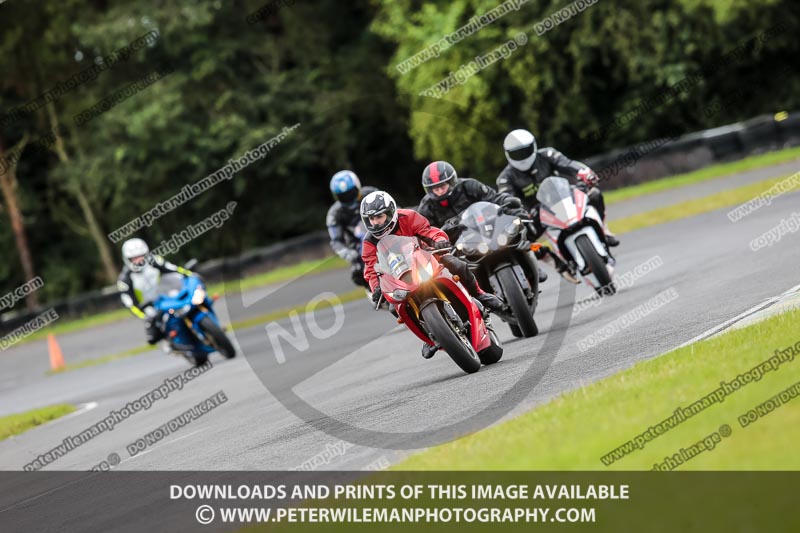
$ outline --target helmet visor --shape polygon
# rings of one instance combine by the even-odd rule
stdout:
[[[434,189],[441,188],[439,187],[447,186],[447,191],[446,189],[445,194],[452,191],[452,185],[455,177],[456,176],[452,175],[448,178],[444,179],[439,179],[435,182],[428,180],[422,185],[426,193],[433,194]]]
[[[341,203],[346,204],[353,204],[358,201],[359,191],[356,187],[351,189],[343,192],[336,193],[336,197]]]
[[[534,152],[534,147],[531,143],[531,145],[526,146],[507,151],[509,158],[516,161],[523,161],[530,157]]]

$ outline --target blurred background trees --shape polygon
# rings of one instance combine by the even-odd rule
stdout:
[[[218,257],[322,228],[330,198],[328,180],[337,169],[352,168],[365,183],[389,189],[405,205],[416,204],[422,192],[418,182],[422,167],[432,159],[450,159],[462,173],[491,183],[504,164],[501,142],[508,129],[525,126],[537,132],[543,145],[555,145],[576,159],[676,131],[689,132],[777,110],[798,108],[800,76],[775,74],[797,63],[800,4],[791,0],[602,0],[540,37],[533,25],[569,3],[533,0],[404,75],[395,66],[497,4],[496,0],[348,0],[287,0],[258,24],[248,24],[246,17],[269,2],[205,0],[108,2],[103,0],[44,0],[0,4],[0,118],[147,32],[158,31],[158,41],[25,117],[0,122],[0,158],[21,150],[17,163],[0,175],[0,246],[6,259],[0,265],[0,291],[7,292],[38,274],[46,281],[39,298],[52,299],[108,284],[120,266],[119,247],[105,235],[296,122],[302,125],[265,158],[167,215],[137,234],[154,245],[236,200],[236,216],[211,237],[191,241],[177,256]],[[748,50],[740,60],[703,78],[699,84],[598,140],[591,133],[689,75],[699,73],[740,44],[780,22],[786,31]],[[530,37],[515,53],[478,73],[437,101],[419,93],[523,31]],[[126,86],[170,65],[175,71],[82,126],[75,126],[73,116]],[[717,96],[745,90],[745,103],[708,117],[702,111]],[[53,142],[36,143],[56,131]]]

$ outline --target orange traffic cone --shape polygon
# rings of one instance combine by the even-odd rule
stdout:
[[[61,349],[53,334],[48,334],[48,347],[51,370],[54,371],[59,371],[65,369],[65,363]]]

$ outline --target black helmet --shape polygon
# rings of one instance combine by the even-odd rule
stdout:
[[[436,161],[429,164],[422,173],[422,185],[426,193],[431,199],[441,202],[446,202],[453,192],[458,182],[458,177],[456,171],[452,165],[445,161]],[[439,187],[444,184],[449,184],[448,190],[445,194],[438,196],[433,192],[433,188]]]
[[[363,223],[368,232],[379,239],[390,233],[397,224],[398,216],[396,201],[388,193],[381,191],[376,191],[369,194],[362,200],[360,208],[360,215]],[[384,223],[374,225],[370,222],[370,218],[382,214],[386,214],[387,218]]]

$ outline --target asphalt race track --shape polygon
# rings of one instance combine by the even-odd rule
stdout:
[[[396,460],[443,437],[437,429],[462,421],[468,421],[448,438],[483,428],[485,420],[469,420],[473,414],[491,404],[496,406],[486,420],[515,415],[555,396],[665,352],[797,283],[798,235],[789,233],[773,246],[752,252],[749,242],[790,216],[797,206],[800,193],[785,194],[736,223],[727,219],[725,209],[626,234],[616,251],[618,276],[658,255],[664,264],[600,304],[573,317],[568,328],[553,323],[557,312],[568,317],[572,302],[570,287],[549,270],[550,278],[543,286],[537,318],[541,333],[536,339],[514,340],[506,326],[496,321],[506,352],[501,362],[470,376],[463,374],[443,352],[427,362],[419,356],[420,342],[384,312],[374,312],[364,300],[314,311],[318,331],[331,332],[344,316],[340,329],[279,364],[264,324],[234,332],[243,355],[229,362],[213,355],[214,368],[169,395],[48,465],[47,470],[87,470],[117,453],[119,470],[284,470],[297,467],[324,452],[326,460],[315,469],[355,470]],[[186,361],[155,352],[55,376],[44,376],[48,360],[41,341],[16,347],[3,354],[5,368],[0,378],[0,415],[59,402],[90,404],[89,408],[0,443],[0,469],[14,471],[118,409],[188,368]],[[287,293],[308,299],[325,291],[342,292],[353,290],[346,274],[336,271],[249,293],[247,306],[227,304],[234,319],[278,309]],[[68,357],[96,357],[139,345],[143,337],[140,323],[127,321],[64,337],[62,345]],[[126,446],[221,390],[229,401],[132,457]],[[661,292],[673,288],[678,297],[583,353],[577,343]],[[796,163],[758,172],[761,179],[797,170]],[[574,294],[578,301],[590,297],[589,289],[581,285]],[[291,332],[294,325],[288,318],[279,324]],[[267,376],[269,391],[258,376]],[[542,379],[531,379],[531,367]],[[547,343],[557,347],[539,352]],[[349,435],[356,445],[344,444]]]

